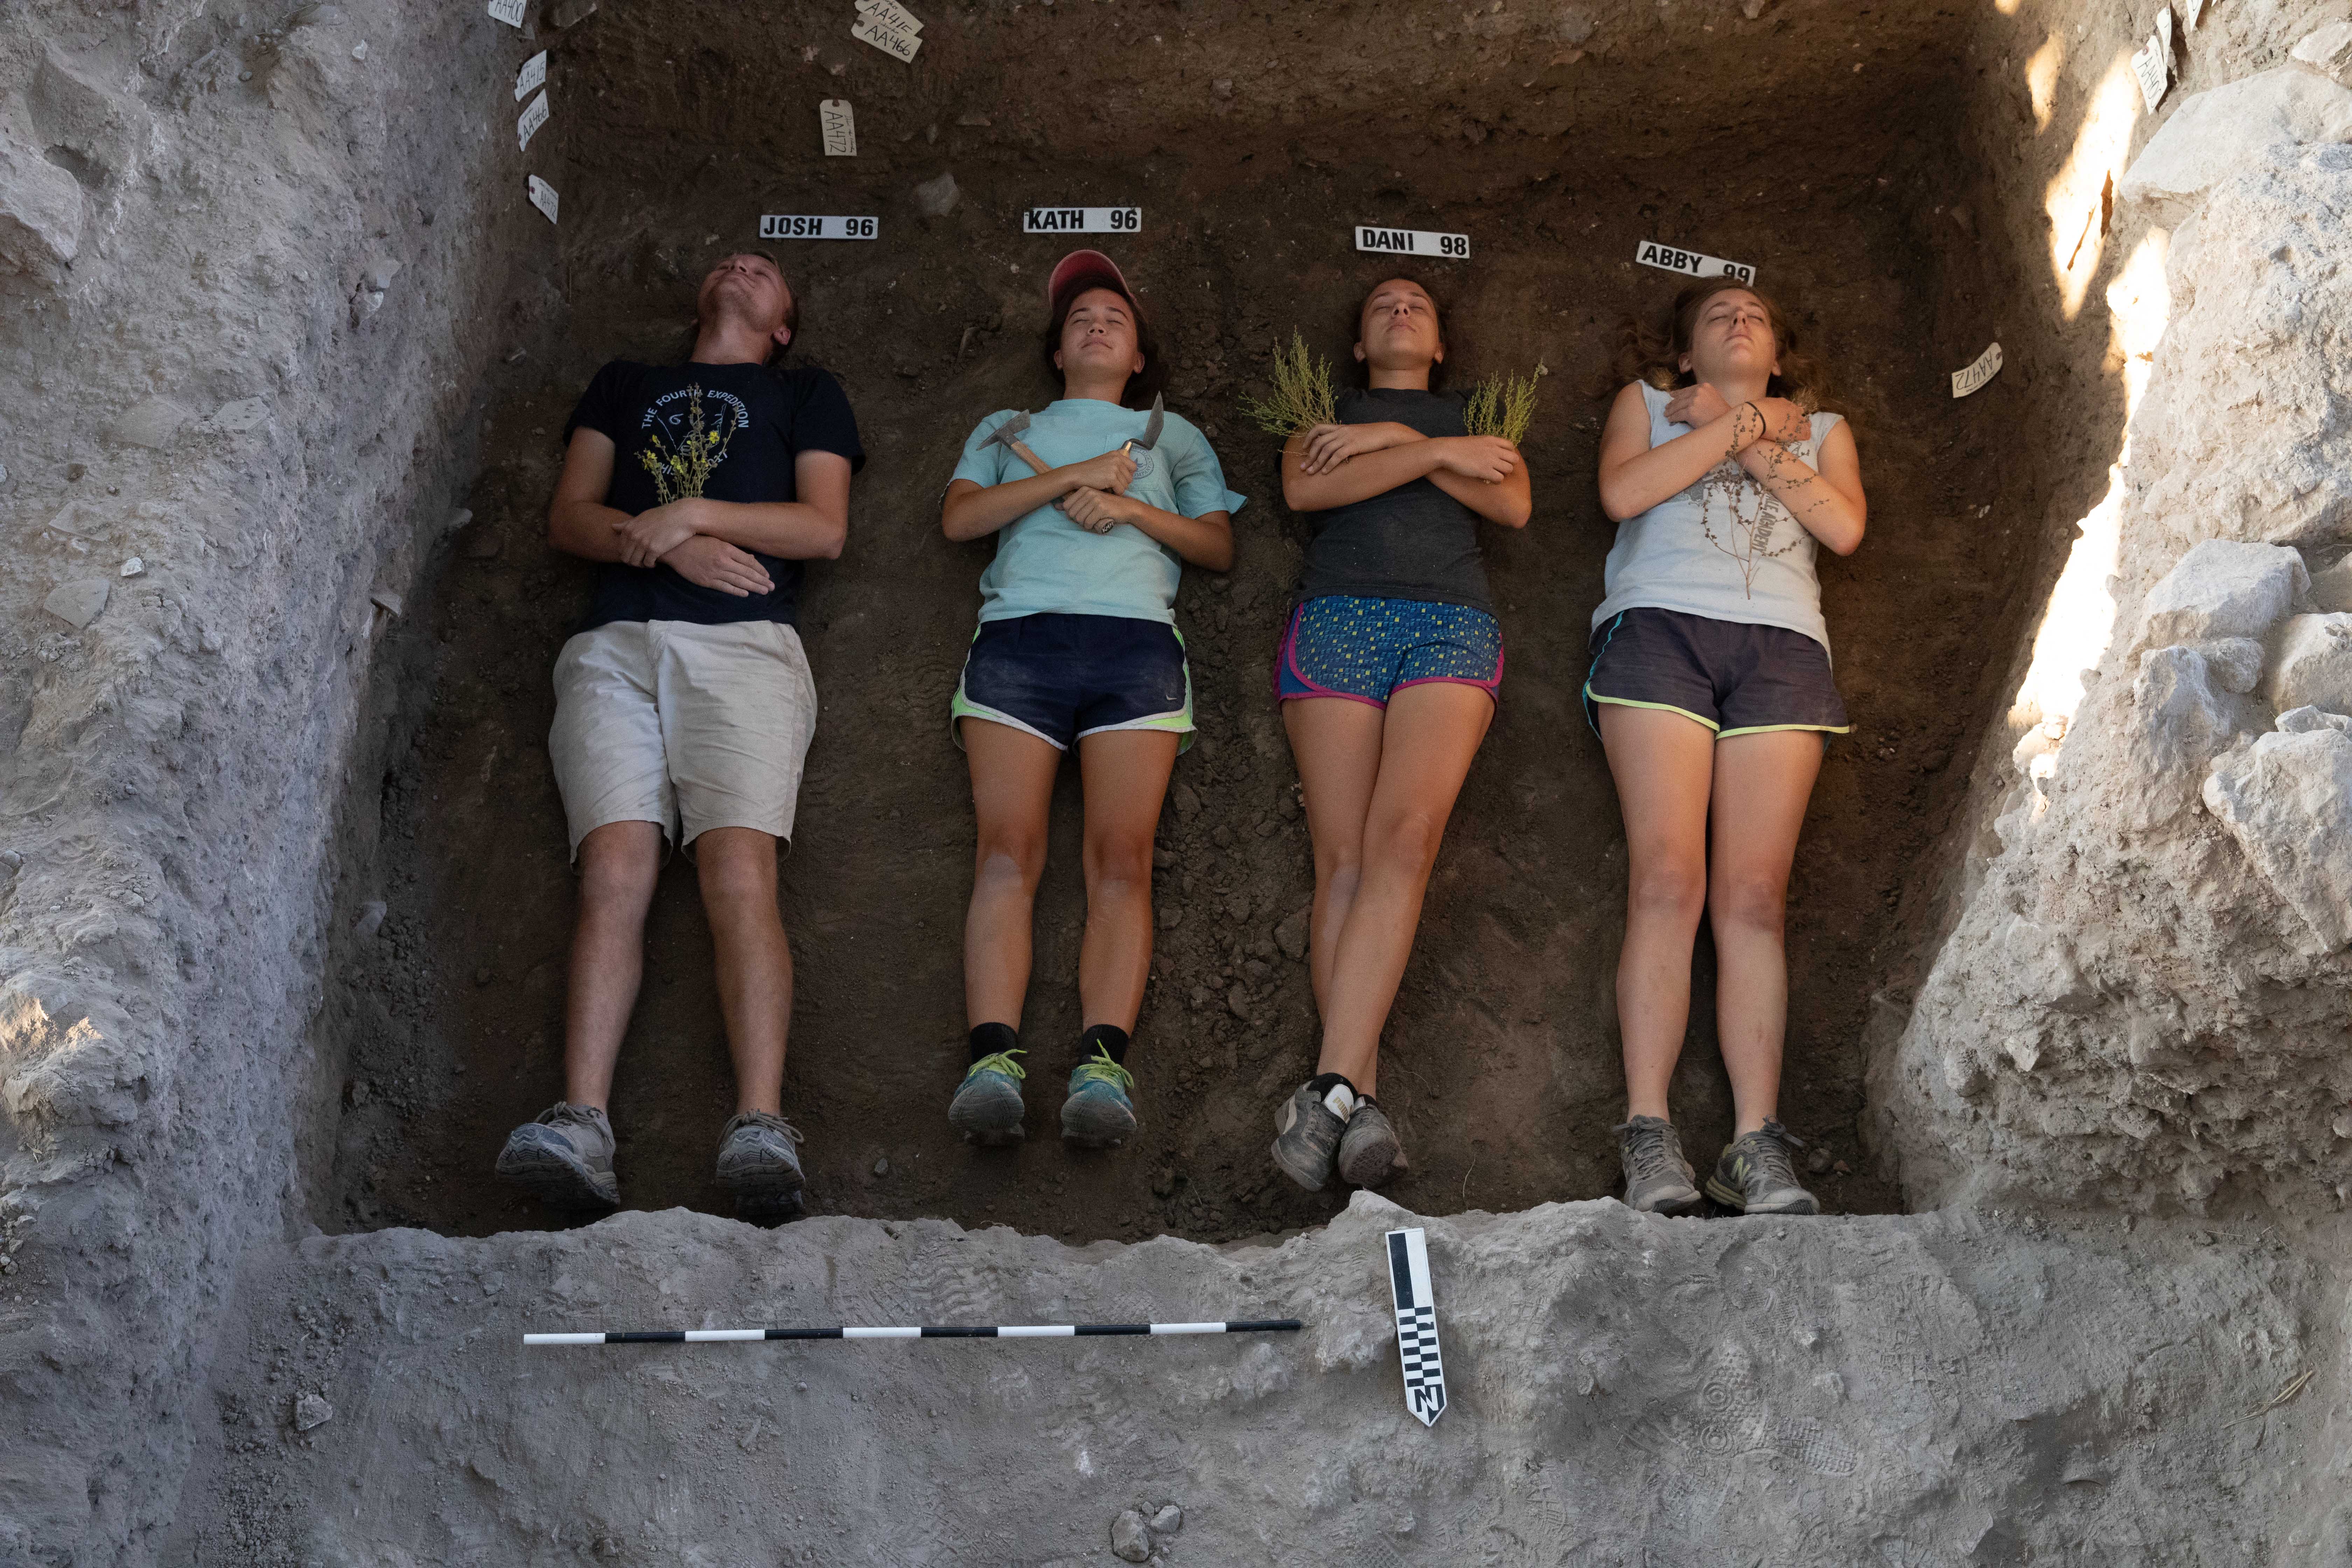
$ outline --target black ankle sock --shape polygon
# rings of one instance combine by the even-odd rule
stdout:
[[[1319,1099],[1328,1094],[1331,1089],[1339,1085],[1347,1085],[1351,1095],[1358,1095],[1351,1081],[1343,1075],[1336,1073],[1321,1073],[1309,1079],[1307,1086]]]
[[[1122,1063],[1131,1040],[1128,1031],[1108,1025],[1099,1024],[1087,1027],[1082,1035],[1080,1045],[1081,1062],[1095,1060],[1097,1046],[1101,1047],[1114,1063]]]
[[[968,1065],[975,1064],[985,1057],[1017,1048],[1018,1037],[1014,1028],[1001,1023],[987,1023],[973,1027],[970,1032],[968,1047]]]

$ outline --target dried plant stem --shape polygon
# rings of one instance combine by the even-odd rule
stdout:
[[[1540,378],[1549,373],[1541,363],[1525,378],[1498,374],[1481,382],[1467,399],[1464,423],[1468,435],[1496,436],[1517,445],[1532,424]]]
[[[1271,364],[1272,395],[1265,399],[1244,397],[1239,407],[1242,416],[1269,434],[1286,437],[1318,425],[1336,422],[1336,410],[1329,362],[1313,354],[1296,329],[1288,348],[1276,347]]]

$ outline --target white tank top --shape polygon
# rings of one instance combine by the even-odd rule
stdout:
[[[1781,503],[1732,460],[1726,460],[1684,491],[1621,523],[1605,565],[1605,598],[1593,616],[1593,628],[1627,608],[1655,607],[1729,622],[1785,626],[1830,647],[1819,604],[1815,542]],[[1653,448],[1687,433],[1690,427],[1664,418],[1670,394],[1638,383],[1649,415]],[[1818,412],[1811,416],[1811,436],[1790,448],[1801,460],[1815,465],[1822,439],[1843,416]]]

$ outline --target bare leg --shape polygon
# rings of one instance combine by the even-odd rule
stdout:
[[[968,1024],[999,1023],[1018,1029],[1032,967],[1034,900],[1045,865],[1052,787],[1063,754],[1048,742],[1010,726],[969,717],[960,722],[971,773],[977,821],[974,885],[965,927],[964,953]]]
[[[1629,856],[1627,927],[1618,965],[1616,994],[1630,1114],[1669,1120],[1668,1090],[1688,1022],[1694,940],[1706,900],[1707,805],[1716,745],[1713,731],[1679,713],[1603,703],[1599,722],[1625,823]]]
[[[662,826],[648,820],[609,823],[590,832],[579,845],[580,888],[567,990],[564,1099],[571,1103],[607,1110],[616,1059],[642,980],[645,921],[659,874],[664,837]]]
[[[1360,883],[1363,832],[1381,764],[1384,710],[1344,698],[1297,699],[1282,704],[1284,720],[1300,776],[1315,863],[1315,889],[1310,916],[1310,973],[1318,1016],[1328,1016],[1330,978],[1342,930]]]
[[[1806,807],[1824,752],[1821,736],[1811,731],[1775,731],[1721,740],[1716,746],[1707,907],[1717,954],[1717,1024],[1720,1047],[1735,1099],[1735,1136],[1757,1130],[1775,1115],[1785,1030],[1788,990],[1784,934],[1786,890]]]
[[[1323,1038],[1318,1071],[1342,1073],[1364,1095],[1376,1093],[1379,1040],[1413,943],[1427,883],[1455,799],[1495,712],[1495,700],[1482,689],[1462,684],[1432,682],[1396,691],[1386,711],[1380,771],[1361,832],[1361,878],[1338,937],[1323,1016]]]
[[[701,892],[715,946],[717,983],[737,1081],[737,1110],[781,1114],[781,1094],[793,993],[792,959],[777,901],[777,837],[748,827],[723,827],[708,830],[693,841]]]
[[[1084,737],[1078,743],[1085,802],[1084,868],[1088,909],[1078,971],[1083,1025],[1107,1024],[1130,1032],[1138,1017],[1152,952],[1151,876],[1154,835],[1181,740],[1175,733],[1127,730]]]

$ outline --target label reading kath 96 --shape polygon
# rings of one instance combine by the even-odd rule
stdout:
[[[518,76],[514,91],[515,101],[520,101],[545,83],[547,75],[548,51],[542,50],[525,63]]]
[[[1135,233],[1140,230],[1140,207],[1130,206],[1118,207],[1042,207],[1027,209],[1024,214],[1023,233],[1027,234],[1109,233]]]
[[[765,215],[761,218],[759,237],[764,239],[873,240],[878,236],[877,218],[870,216]]]
[[[543,89],[525,110],[518,121],[517,129],[520,150],[526,150],[535,132],[548,121],[550,113],[548,95]]]
[[[920,37],[883,26],[877,17],[866,16],[855,23],[851,30],[853,37],[889,54],[905,63],[911,63],[921,46]]]
[[[820,118],[824,154],[828,156],[856,156],[856,147],[853,110],[848,100],[826,100],[820,102]]]
[[[555,189],[540,176],[534,174],[528,176],[528,188],[530,201],[552,224],[558,220],[559,197]]]
[[[1355,230],[1355,247],[1358,251],[1464,259],[1470,254],[1470,242],[1467,235],[1426,231],[1414,231],[1359,224]]]
[[[1634,260],[1640,264],[1697,278],[1723,276],[1733,278],[1743,283],[1753,283],[1756,269],[1751,266],[1650,242],[1643,242],[1638,247]]]

